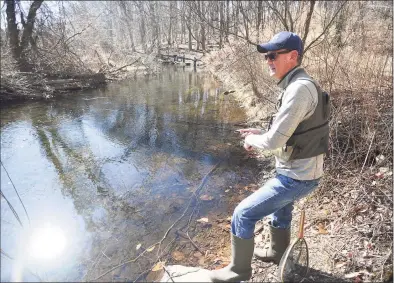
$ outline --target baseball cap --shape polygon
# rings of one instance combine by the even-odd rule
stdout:
[[[295,50],[297,50],[299,55],[301,56],[303,52],[303,46],[301,38],[296,34],[292,32],[284,31],[283,31],[274,35],[273,37],[268,43],[258,44],[257,47],[258,52],[262,53],[266,53],[269,51],[274,51],[282,49]]]

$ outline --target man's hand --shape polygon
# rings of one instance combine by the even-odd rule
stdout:
[[[246,137],[247,135],[254,134],[261,134],[261,130],[257,128],[246,128],[248,129],[243,129],[235,130],[240,133],[242,137]]]
[[[253,147],[245,142],[244,141],[244,145],[243,146],[246,151],[252,151],[253,149]]]

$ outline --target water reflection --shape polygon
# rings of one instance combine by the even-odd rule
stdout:
[[[253,165],[242,172],[234,171],[243,153],[233,132],[235,125],[245,118],[230,97],[221,95],[219,87],[211,82],[211,78],[199,73],[173,71],[169,69],[157,77],[113,84],[104,89],[86,92],[54,101],[29,103],[4,107],[1,112],[1,158],[21,196],[32,220],[31,226],[23,219],[22,208],[5,173],[1,170],[1,188],[22,219],[25,228],[20,227],[2,198],[1,209],[1,249],[11,255],[13,259],[2,257],[1,281],[26,281],[77,281],[93,279],[120,262],[131,258],[162,237],[165,231],[181,213],[183,207],[202,178],[218,160],[224,160],[232,166],[224,165],[220,173],[213,177],[206,189],[209,194],[218,196],[222,187],[253,174]],[[153,255],[142,258],[138,265],[127,265],[101,280],[133,280],[141,272],[140,267],[152,263],[157,258]],[[138,252],[135,247],[139,242],[143,246]]]

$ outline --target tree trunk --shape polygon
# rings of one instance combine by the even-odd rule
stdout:
[[[140,13],[140,34],[142,49],[143,47],[143,52],[146,52],[147,49],[146,44],[146,38],[145,19],[145,15],[144,11],[143,2],[141,1],[136,2],[136,3]]]
[[[161,34],[160,25],[158,19],[158,18],[160,14],[158,3],[158,1],[156,1],[155,4],[155,25],[157,37],[157,50],[160,51],[161,43]]]
[[[173,5],[174,7],[173,3],[175,2],[170,1],[169,4],[169,10],[170,18],[169,22],[168,37],[167,42],[168,46],[172,46],[172,30],[173,14]]]
[[[195,23],[194,26],[195,31],[194,35],[195,33],[196,45],[196,50],[199,50],[200,48],[200,44],[199,31],[199,27],[197,23]]]
[[[194,25],[195,31],[194,35],[195,33],[196,45],[196,50],[199,50],[200,48],[200,41],[199,30],[199,26],[196,22]],[[202,2],[198,1],[197,2],[197,8],[196,6],[197,12],[196,10],[197,14],[198,14],[200,10],[200,3]]]
[[[202,49],[205,53],[206,47],[206,42],[205,25],[205,21],[201,20],[201,43]],[[205,4],[204,2],[200,2],[201,13],[204,17],[205,15]]]
[[[188,30],[188,47],[190,51],[193,49],[192,42],[192,32],[191,28],[192,30],[191,23],[191,7],[189,3],[188,8],[188,13],[186,25]]]
[[[191,52],[192,49],[192,34],[190,25],[187,26],[188,30],[188,47]]]
[[[223,3],[225,2],[220,1],[219,3],[218,1],[219,9],[219,13],[220,19],[219,24],[219,48],[221,49],[223,47],[223,43],[224,25],[224,18]]]
[[[135,47],[133,31],[132,25],[133,21],[133,11],[128,9],[126,5],[130,4],[129,3],[124,1],[119,1],[120,6],[122,10],[126,21],[127,27],[128,32],[130,40],[129,45],[133,53],[134,52],[136,51]]]
[[[10,45],[14,59],[17,61],[18,67],[21,71],[30,71],[31,68],[28,65],[26,50],[32,41],[35,46],[35,43],[32,37],[33,33],[37,10],[39,9],[41,5],[44,0],[36,0],[31,4],[26,22],[24,22],[23,15],[21,15],[21,21],[23,24],[24,29],[23,30],[21,40],[19,40],[19,33],[16,21],[15,4],[15,0],[6,0],[7,8],[6,7],[7,21],[7,28],[9,40]]]
[[[240,10],[240,11],[243,17],[245,32],[245,36],[246,40],[249,40],[249,19],[246,12],[245,11],[243,7],[242,3],[241,1]]]
[[[308,12],[306,22],[305,20],[304,34],[302,40],[302,41],[305,47],[305,44],[309,31],[310,24],[314,8],[316,0],[311,0],[310,3],[310,8]]]
[[[7,5],[6,9],[7,19],[7,29],[10,47],[12,51],[12,54],[14,58],[17,62],[19,62],[21,51],[19,44],[19,33],[16,22],[15,9],[15,1],[13,0],[6,0],[6,5]]]
[[[260,28],[262,16],[262,1],[258,1],[257,14],[256,31],[257,29],[257,38],[259,41],[260,35]]]
[[[236,1],[236,9],[235,13],[234,28],[234,33],[236,37],[236,39],[238,34],[239,18],[239,3],[241,2]]]
[[[230,19],[230,0],[226,0],[226,25],[225,40],[228,44],[229,42],[229,35]]]
[[[22,34],[21,45],[22,53],[27,47],[29,42],[32,37],[37,10],[39,9],[44,0],[35,0],[30,7],[28,15],[26,25],[25,23],[24,29]]]

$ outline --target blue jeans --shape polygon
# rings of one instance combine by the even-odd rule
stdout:
[[[290,227],[292,218],[292,213],[294,201],[299,199],[305,196],[314,190],[318,185],[320,179],[303,181],[295,179],[279,174],[274,178],[270,179],[264,186],[242,201],[239,204],[235,209],[232,217],[231,230],[234,235],[240,238],[249,239],[254,236],[254,230],[256,222],[266,216],[271,216],[271,225],[278,228],[286,228]]]

